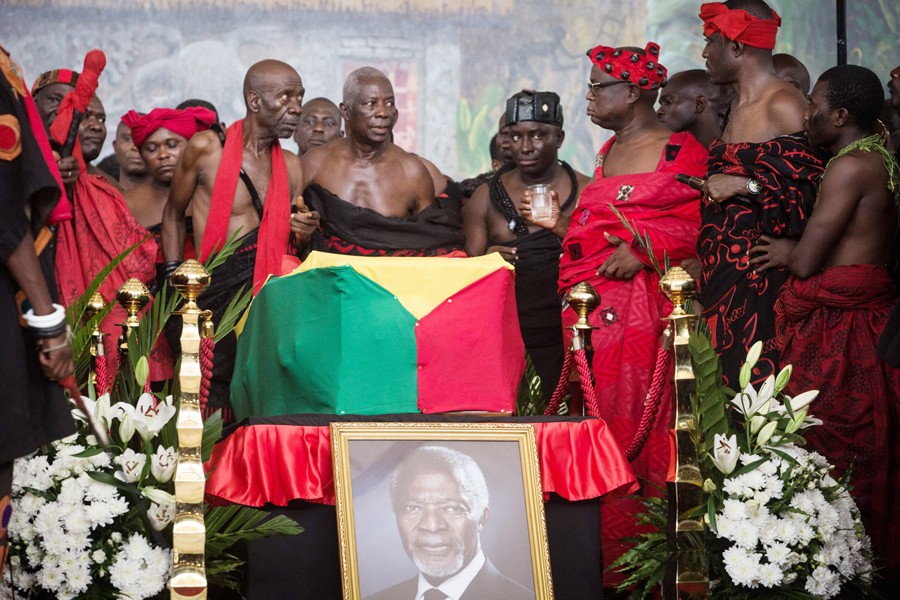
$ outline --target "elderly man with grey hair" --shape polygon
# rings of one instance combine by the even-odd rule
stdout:
[[[384,73],[372,67],[362,67],[351,72],[345,81],[340,109],[346,137],[306,152],[302,157],[305,191],[291,222],[294,230],[301,234],[308,227],[317,227],[318,231],[302,251],[317,250],[347,254],[425,256],[444,255],[463,250],[464,243],[459,215],[443,209],[436,202],[433,179],[421,161],[392,142],[392,132],[399,115],[391,83]]]
[[[392,473],[390,483],[391,498],[401,539],[405,550],[419,571],[417,576],[373,595],[367,600],[534,600],[535,594],[498,571],[486,557],[481,546],[480,533],[490,514],[488,488],[482,471],[472,457],[453,449],[441,446],[425,446],[415,450]]]

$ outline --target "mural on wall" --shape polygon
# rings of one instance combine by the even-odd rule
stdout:
[[[109,115],[110,131],[106,153],[118,118],[131,107],[143,112],[157,106],[174,106],[188,97],[212,100],[227,123],[243,116],[242,81],[247,68],[261,58],[277,58],[295,66],[303,78],[308,98],[324,96],[340,102],[344,75],[357,66],[372,65],[390,73],[397,93],[402,116],[394,137],[400,146],[427,157],[455,179],[467,178],[489,168],[488,145],[507,97],[524,88],[554,91],[561,95],[567,136],[560,155],[582,172],[592,173],[594,154],[609,135],[586,119],[585,85],[591,67],[584,52],[598,43],[643,46],[649,38],[662,45],[660,61],[673,72],[703,66],[699,0],[474,0],[141,0],[1,0],[0,40],[33,80],[40,72],[56,67],[79,68],[86,52],[97,46],[106,52],[109,62],[98,91]],[[784,19],[776,50],[792,53],[807,64],[814,79],[836,61],[834,0],[771,0]],[[883,76],[900,61],[896,44],[900,4],[889,0],[861,0],[848,4],[848,61],[870,67]]]

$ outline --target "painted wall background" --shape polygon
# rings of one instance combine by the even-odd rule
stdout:
[[[672,72],[703,66],[698,0],[315,0],[0,0],[0,40],[32,81],[41,71],[61,67],[80,69],[85,53],[94,46],[104,50],[109,60],[98,91],[110,118],[107,151],[120,116],[131,107],[143,112],[157,106],[172,106],[189,97],[212,100],[227,123],[244,115],[240,88],[246,68],[261,58],[278,58],[298,68],[310,98],[323,95],[339,102],[344,75],[357,66],[370,64],[390,72],[398,91],[403,119],[396,133],[397,143],[432,160],[447,174],[460,179],[488,170],[488,145],[507,97],[523,88],[557,91],[563,100],[567,136],[561,155],[580,171],[592,172],[594,154],[609,134],[593,126],[585,116],[584,90],[591,66],[584,52],[595,44],[643,46],[649,38],[662,45],[660,61]],[[791,52],[807,64],[814,79],[836,61],[834,0],[772,0],[784,20],[776,51]],[[892,0],[858,0],[848,3],[849,62],[873,68],[883,79],[900,61],[898,38],[900,4]]]

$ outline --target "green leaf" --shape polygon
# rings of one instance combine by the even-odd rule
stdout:
[[[128,483],[120,480],[111,474],[106,472],[96,471],[87,471],[88,476],[97,481],[112,486],[136,496],[140,497],[140,492],[136,485],[132,483]]]
[[[205,463],[210,459],[213,448],[216,442],[221,438],[223,425],[221,413],[221,410],[217,410],[204,421],[203,428],[203,432],[201,444],[201,460]]]
[[[710,530],[717,533],[717,528],[715,495],[710,495],[708,499],[708,507],[707,511],[709,519],[709,526]]]
[[[729,478],[734,478],[741,475],[748,473],[754,470],[764,463],[768,459],[764,458],[750,463],[736,470],[730,474]]]
[[[71,455],[74,458],[89,458],[100,454],[105,450],[97,445],[93,447],[89,447],[81,452]]]

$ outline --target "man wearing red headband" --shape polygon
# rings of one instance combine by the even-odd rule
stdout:
[[[200,247],[199,260],[204,261],[238,231],[240,247],[219,269],[200,301],[202,307],[213,311],[213,321],[217,326],[225,308],[241,287],[253,287],[257,292],[270,274],[282,274],[282,258],[289,253],[291,230],[291,199],[302,190],[302,170],[299,158],[291,152],[282,150],[279,139],[291,137],[299,124],[304,87],[297,71],[285,62],[269,59],[252,65],[244,78],[243,95],[247,111],[245,118],[234,122],[220,139],[218,131],[201,131],[187,142],[174,174],[169,199],[163,213],[162,238],[165,272],[170,274],[184,258],[187,208],[191,208],[195,242]],[[232,333],[216,343],[208,409],[230,411],[229,392],[236,348],[236,336]],[[310,226],[305,232],[310,236],[316,227]]]
[[[185,110],[157,108],[143,116],[132,110],[122,117],[122,123],[131,130],[132,139],[140,152],[150,176],[150,181],[126,191],[124,196],[131,212],[140,224],[156,235],[160,234],[163,212],[169,193],[176,166],[187,142],[198,132],[207,130],[216,120],[216,114],[209,109],[192,107]],[[196,257],[191,243],[190,258]]]
[[[702,264],[701,291],[705,317],[709,322],[713,344],[721,359],[726,383],[734,388],[748,349],[755,341],[763,341],[763,351],[751,378],[757,384],[778,370],[779,352],[775,340],[774,302],[789,273],[784,268],[758,272],[749,264],[748,251],[762,235],[777,237],[799,237],[815,201],[816,180],[823,168],[822,154],[811,148],[802,133],[807,100],[794,86],[778,77],[771,57],[780,18],[763,0],[731,0],[727,2],[703,4],[701,8],[706,44],[703,54],[707,61],[707,71],[714,84],[731,84],[736,94],[722,139],[711,144],[707,180],[703,189],[702,222],[698,250]]]
[[[654,107],[659,89],[665,85],[667,70],[658,63],[659,47],[651,41],[644,49],[597,46],[588,52],[592,65],[587,96],[587,112],[593,123],[616,133],[599,152],[594,179],[583,191],[571,216],[560,215],[556,196],[553,218],[535,223],[550,228],[562,239],[563,252],[559,267],[559,291],[562,296],[580,281],[592,283],[602,300],[591,316],[595,389],[601,413],[622,448],[629,448],[638,430],[656,362],[665,316],[672,307],[658,292],[659,276],[653,264],[664,264],[664,254],[675,264],[694,256],[699,222],[699,193],[674,179],[678,172],[700,177],[705,172],[707,151],[689,132],[672,133],[658,119]],[[665,484],[669,461],[668,422],[659,417],[640,455],[631,464],[637,476],[659,485]],[[604,557],[608,564],[625,550],[621,540],[634,534],[634,513],[640,506],[630,500],[604,506],[602,538]],[[641,246],[615,212],[622,214],[634,230],[651,239],[652,256]],[[658,414],[665,415],[671,411],[670,394],[664,392]],[[572,325],[577,317],[569,307],[563,312],[563,325]],[[519,210],[530,216],[530,196]]]

